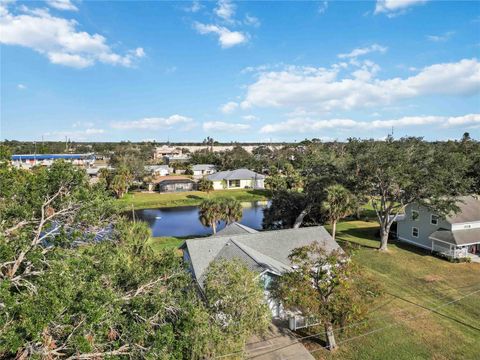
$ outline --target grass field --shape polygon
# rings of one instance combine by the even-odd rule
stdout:
[[[480,359],[480,291],[457,302],[460,298],[480,289],[480,264],[466,263],[455,264],[432,256],[411,246],[393,242],[388,253],[382,253],[376,250],[379,243],[374,237],[377,227],[376,222],[349,221],[338,225],[337,239],[342,246],[348,244],[358,248],[352,258],[360,265],[363,271],[381,284],[385,294],[371,304],[371,311],[366,322],[356,327],[352,327],[348,333],[336,335],[341,347],[333,355],[320,347],[323,343],[321,337],[318,343],[308,341],[306,345],[317,359]],[[438,313],[430,313],[422,307],[437,308]]]
[[[238,190],[219,190],[213,191],[208,194],[204,192],[197,191],[170,193],[148,193],[136,192],[127,194],[121,199],[117,201],[117,204],[125,209],[131,209],[132,205],[136,209],[168,207],[195,205],[200,204],[205,198],[232,197],[240,201],[259,201],[268,200],[270,194],[268,190],[240,189]]]
[[[337,332],[337,340],[340,344],[339,349],[333,354],[323,348],[324,344],[323,334],[317,339],[305,342],[305,345],[317,359],[377,359],[381,360],[394,359],[480,359],[480,292],[470,294],[480,289],[480,264],[470,263],[454,263],[432,256],[426,252],[402,243],[390,242],[388,253],[382,253],[377,250],[379,242],[375,237],[378,227],[376,221],[347,221],[337,225],[337,241],[344,247],[353,248],[353,259],[366,275],[380,283],[383,289],[383,295],[370,304],[371,309],[365,322],[352,327],[345,333]],[[176,238],[152,238],[153,247],[158,250],[169,247],[176,247],[184,240]],[[436,309],[437,313],[428,312],[424,307]]]

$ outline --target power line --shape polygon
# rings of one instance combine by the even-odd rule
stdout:
[[[429,312],[433,312],[439,308],[443,307],[452,303],[454,303],[474,294],[480,292],[480,288],[459,298],[455,300],[448,302],[437,307],[432,308],[422,307]],[[323,330],[322,332],[297,338],[290,344],[281,347],[271,351],[273,352],[298,343],[302,340],[318,336],[324,334]],[[361,324],[366,323],[374,319],[380,319],[385,317],[383,316],[379,316],[371,318],[365,320],[332,330],[335,332]],[[218,359],[225,358],[231,356],[240,354],[245,352],[245,350],[239,350],[239,351],[217,356],[210,359]],[[445,291],[449,291],[467,288],[477,285],[477,283],[455,288],[446,289]],[[249,343],[246,343],[246,345],[250,345],[266,341],[280,337],[280,335],[258,341]],[[372,332],[368,332],[368,333],[344,340],[338,343],[339,344],[361,337],[365,336],[370,334]],[[398,322],[397,324],[392,324],[379,329],[373,330],[374,332],[395,326],[399,326]],[[402,313],[408,311],[408,309],[402,309],[389,314],[394,315]],[[410,320],[415,319],[418,315],[405,320]],[[402,299],[391,294],[388,295],[393,296],[396,298]],[[311,352],[320,351],[322,349],[318,349]],[[330,347],[327,346],[322,348],[328,349]],[[254,358],[260,355],[260,354],[248,359]],[[424,313],[419,315],[422,316],[428,313]],[[420,305],[413,303],[413,305],[420,306]],[[378,307],[374,310],[376,310],[380,307]],[[444,299],[445,297],[440,298]]]
[[[438,306],[434,308],[426,308],[427,312],[422,313],[403,320],[404,321],[409,321],[426,315],[429,313],[451,304],[459,301],[465,298],[480,292],[480,288],[479,290],[474,291],[459,298],[443,304]],[[337,343],[338,345],[358,339],[384,330],[390,328],[400,325],[402,323],[395,323],[379,328],[375,329],[363,334],[348,338]],[[277,351],[284,348],[291,346],[299,342],[303,338],[299,338],[296,342],[281,347],[268,352],[256,355],[247,359],[254,359],[254,358],[268,353]],[[325,349],[329,349],[329,346],[322,346],[321,348],[314,350],[310,351],[310,353],[316,352]],[[283,360],[289,360],[294,358],[288,358]],[[321,333],[314,335],[317,336],[323,334]],[[312,335],[307,337],[313,337]]]

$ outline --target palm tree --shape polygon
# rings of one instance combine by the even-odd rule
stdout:
[[[232,198],[227,198],[222,201],[223,218],[226,222],[228,224],[241,220],[243,214],[242,211],[242,207],[240,202]]]
[[[222,204],[219,200],[213,199],[206,199],[200,204],[199,209],[199,219],[201,223],[205,226],[212,228],[213,234],[217,234],[216,233],[217,224],[224,218],[224,213]]]
[[[203,177],[198,183],[198,190],[204,192],[205,192],[208,194],[211,192],[209,191],[213,191],[213,182],[205,177]]]
[[[351,214],[355,209],[355,200],[353,194],[348,190],[341,185],[336,184],[330,186],[326,189],[327,193],[327,198],[322,204],[322,208],[325,212],[329,221],[332,225],[332,236],[335,241],[336,225],[339,220]]]

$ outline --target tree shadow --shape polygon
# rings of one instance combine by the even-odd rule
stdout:
[[[204,198],[197,195],[187,195],[186,198],[190,199],[199,200],[203,200]]]

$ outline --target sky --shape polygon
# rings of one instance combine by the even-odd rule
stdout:
[[[465,131],[480,140],[480,2],[410,0],[348,1],[236,2],[225,0],[206,2],[49,0],[44,2],[0,0],[0,139],[96,141],[201,141],[208,136],[223,142],[235,141],[288,142],[317,138],[323,141],[344,140],[350,137],[382,139],[393,132],[393,137],[420,136],[428,140],[459,139]]]

